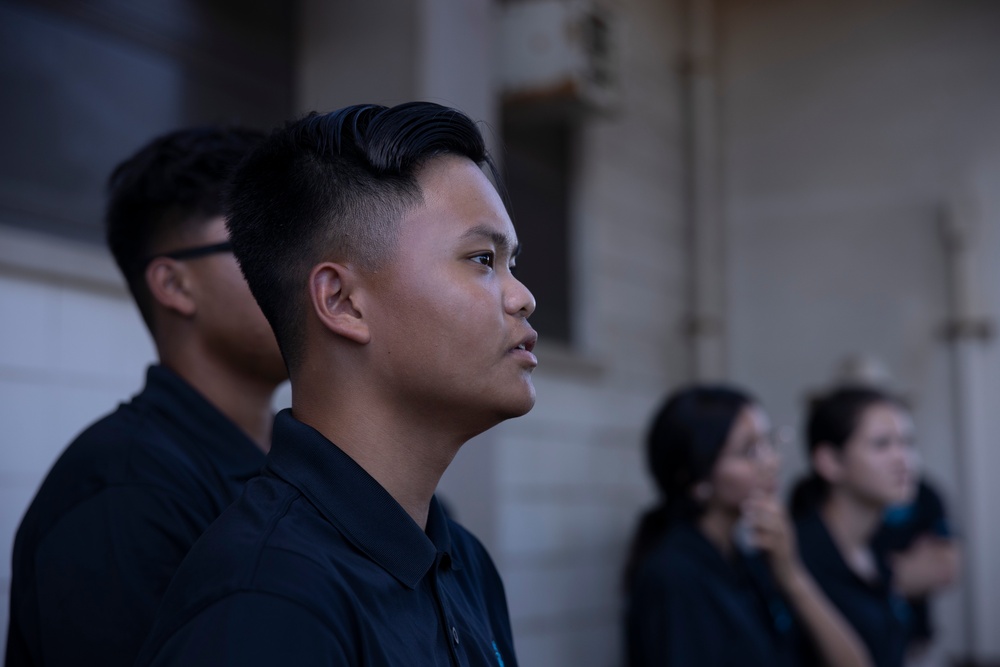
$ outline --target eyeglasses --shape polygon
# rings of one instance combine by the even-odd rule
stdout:
[[[167,258],[177,260],[182,260],[193,259],[213,254],[229,252],[232,252],[233,248],[231,242],[227,241],[218,243],[179,249],[174,251],[156,254],[144,260],[140,265],[143,271],[153,260],[160,258]]]
[[[196,258],[212,254],[227,252],[232,252],[233,248],[230,241],[220,242],[220,243],[186,248],[166,253],[161,253],[149,259],[151,260],[160,257],[164,257],[177,260],[190,259]]]
[[[761,459],[765,454],[779,454],[784,447],[790,443],[792,439],[790,429],[782,427],[772,430],[758,436],[744,443],[731,455],[736,457],[754,461]]]

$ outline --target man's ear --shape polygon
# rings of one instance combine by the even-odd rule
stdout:
[[[164,257],[159,257],[152,260],[145,270],[145,277],[146,283],[155,301],[165,308],[176,312],[185,317],[192,317],[197,310],[197,305],[192,295],[190,278],[183,264],[172,259]]]
[[[337,263],[325,262],[314,267],[310,273],[309,287],[312,304],[315,314],[324,327],[338,335],[360,344],[367,344],[371,337],[369,327],[357,305],[357,299],[354,292],[357,282],[357,275],[349,268]]]
[[[830,483],[837,483],[843,476],[843,470],[844,466],[841,452],[831,444],[825,443],[821,443],[814,450],[811,456],[813,468],[819,476]]]

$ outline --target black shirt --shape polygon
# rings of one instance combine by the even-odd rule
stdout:
[[[878,581],[865,581],[848,567],[817,511],[810,511],[795,522],[801,559],[830,601],[853,627],[865,644],[876,667],[902,667],[904,660],[907,631],[905,603],[891,589],[891,574],[884,560],[876,556],[879,572]]]
[[[501,580],[485,550],[473,536],[446,517],[437,501],[432,501],[425,533],[387,491],[333,443],[285,410],[276,415],[271,450],[262,475],[249,483],[240,499],[206,532],[179,569],[166,595],[149,639],[140,656],[138,665],[289,665],[414,666],[455,665],[516,667],[506,602]]]
[[[794,664],[796,640],[792,615],[777,591],[761,557],[744,555],[737,550],[728,561],[689,521],[674,526],[640,566],[630,589],[626,617],[627,654],[629,667],[781,667]]]
[[[948,540],[954,538],[942,499],[936,491],[925,481],[921,479],[915,499],[909,504],[891,509],[887,511],[881,527],[873,540],[873,547],[883,558],[887,558],[890,554],[904,552],[909,549],[918,538],[928,536]],[[909,610],[909,637],[912,642],[928,642],[933,636],[934,630],[931,617],[928,597],[923,596],[906,599]]]
[[[263,466],[264,453],[238,428],[177,375],[159,365],[149,368],[145,390],[88,428],[71,443],[51,469],[21,523],[14,544],[10,618],[6,658],[7,667],[35,665],[132,665],[151,624],[155,610],[176,568],[204,529],[237,497],[245,482]]]

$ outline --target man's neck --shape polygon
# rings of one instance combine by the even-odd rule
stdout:
[[[276,386],[273,382],[236,372],[210,359],[197,360],[168,355],[161,358],[161,363],[186,381],[217,409],[245,433],[262,451],[267,452],[270,447],[273,412],[271,404]]]
[[[421,529],[425,529],[431,500],[441,478],[461,446],[469,438],[443,432],[440,420],[432,427],[429,420],[413,420],[403,412],[362,397],[358,394],[333,399],[309,400],[312,394],[307,391],[293,391],[293,415],[299,420],[317,430],[354,460],[394,498]]]

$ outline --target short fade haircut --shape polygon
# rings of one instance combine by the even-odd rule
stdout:
[[[236,171],[227,202],[227,223],[237,259],[252,292],[273,329],[289,369],[296,369],[304,354],[303,326],[308,296],[306,284],[310,269],[323,261],[351,262],[366,270],[376,270],[388,260],[395,248],[398,224],[405,213],[424,200],[417,178],[419,171],[429,160],[446,155],[462,156],[485,168],[506,202],[497,172],[477,125],[462,112],[430,102],[412,102],[396,106],[356,105],[321,115],[314,112],[275,131]]]
[[[237,164],[266,137],[261,131],[236,126],[205,126],[179,130],[157,137],[115,168],[108,180],[105,219],[106,241],[148,328],[153,334],[153,299],[144,275],[148,260],[178,235],[193,230],[222,214],[224,191]]]

